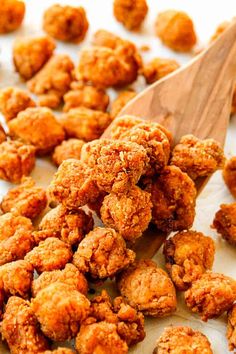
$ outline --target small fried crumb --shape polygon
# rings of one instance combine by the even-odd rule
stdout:
[[[1,0],[1,7],[0,28],[0,34],[2,34],[10,32],[15,30],[19,28],[23,21],[25,14],[25,4],[23,1],[15,0]]]
[[[234,304],[230,310],[228,312],[228,318],[227,331],[227,335],[229,351],[234,351],[236,348],[236,304]]]
[[[236,198],[236,156],[234,156],[226,162],[226,163],[223,170],[223,177],[226,184],[231,194]]]
[[[220,205],[220,208],[216,213],[214,218],[212,227],[227,241],[234,246],[236,246],[236,203],[231,203],[233,204],[224,204]]]
[[[129,30],[134,30],[139,28],[144,20],[147,14],[148,10],[148,8],[146,0],[114,0],[113,5],[113,9],[114,15],[118,22],[120,22]]]
[[[136,92],[129,90],[125,90],[127,91],[122,91],[118,94],[117,98],[113,101],[111,105],[111,109],[110,113],[113,119],[116,117],[127,103],[136,96]]]
[[[151,50],[149,49],[151,49],[149,45],[145,44],[142,45],[138,48],[143,52],[147,52]]]
[[[160,79],[164,77],[174,71],[178,69],[180,66],[176,60],[172,59],[159,58],[155,58],[145,65],[143,67],[143,74],[146,80],[146,84],[151,84]]]
[[[58,166],[65,160],[70,159],[80,159],[81,152],[82,146],[86,143],[82,140],[78,139],[72,139],[72,138],[62,142],[62,143],[55,148],[52,156],[52,160],[55,165]]]
[[[214,34],[212,36],[210,40],[210,42],[212,42],[216,40],[225,30],[229,27],[230,23],[229,21],[225,21],[221,23],[220,23],[216,29]]]

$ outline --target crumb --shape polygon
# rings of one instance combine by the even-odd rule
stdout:
[[[151,47],[149,45],[145,44],[144,44],[142,45],[141,45],[139,49],[143,52],[147,52],[151,50]]]
[[[216,229],[217,232],[227,241],[234,246],[236,246],[236,203],[232,203],[230,204],[224,204],[220,205],[220,209],[216,212],[213,222],[212,228]]]
[[[234,351],[236,348],[236,304],[234,304],[230,310],[228,312],[228,318],[227,331],[227,335],[229,351]]]
[[[80,159],[81,152],[82,146],[86,143],[82,140],[78,139],[74,139],[70,138],[72,139],[65,140],[59,145],[55,148],[52,156],[52,160],[55,165],[58,166],[65,160],[70,159]]]
[[[112,102],[111,107],[110,114],[113,119],[118,116],[118,115],[128,102],[136,96],[136,91],[126,90],[125,91],[121,91],[118,95],[116,99]]]
[[[223,170],[223,177],[226,184],[231,194],[236,198],[236,156],[235,156],[231,158],[226,162],[226,163]]]
[[[155,58],[145,65],[143,67],[143,74],[145,78],[147,84],[151,84],[178,69],[180,66],[176,60],[172,59],[159,58]]]
[[[218,27],[217,27],[215,32],[212,36],[210,40],[210,42],[212,42],[216,40],[229,26],[232,23],[228,21],[223,21],[225,22],[220,23]]]
[[[25,14],[25,4],[23,1],[13,0],[1,0],[1,8],[0,29],[0,34],[4,34],[15,30],[19,28],[21,25],[23,21]]]
[[[0,144],[5,141],[6,141],[7,137],[5,131],[2,126],[0,122]]]
[[[18,230],[22,229],[26,231],[33,231],[33,226],[31,220],[23,216],[17,215],[12,214],[14,213],[9,212],[0,216],[0,242],[9,238],[15,234]]]
[[[120,22],[129,30],[135,30],[139,28],[143,22],[147,14],[148,10],[148,8],[146,0],[114,0],[113,5],[113,11],[114,15],[118,22]]]

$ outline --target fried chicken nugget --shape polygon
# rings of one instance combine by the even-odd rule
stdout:
[[[212,228],[216,229],[217,232],[228,242],[234,246],[236,246],[236,203],[231,203],[233,204],[224,204],[220,205],[220,209],[216,212],[213,222]]]
[[[16,70],[19,74],[24,80],[28,80],[32,78],[46,63],[52,55],[56,46],[56,45],[52,38],[48,36],[42,36],[40,37],[20,37],[16,39],[13,45],[13,59],[14,65]]]
[[[163,43],[170,48],[176,51],[185,52],[190,51],[197,41],[193,22],[189,16],[184,12],[177,11],[173,10],[168,10],[158,14],[155,24],[155,28],[156,34]]]
[[[185,326],[176,326],[174,327],[167,327],[162,334],[158,340],[154,349],[153,354],[168,354],[166,353],[174,354],[189,353],[200,354],[204,353],[205,354],[213,354],[210,343],[206,336],[200,332],[189,327]]]
[[[45,106],[51,108],[57,108],[59,105],[65,93],[69,90],[73,77],[72,71],[74,70],[74,65],[69,56],[62,54],[58,54],[52,56],[47,63],[43,67],[31,80],[27,82],[28,89],[32,92],[38,96],[38,102],[40,106]]]
[[[118,95],[116,99],[112,102],[111,106],[111,110],[110,112],[111,116],[113,119],[118,116],[118,115],[123,108],[124,107],[125,107],[128,102],[136,96],[136,92],[129,90],[124,90],[126,91],[121,91]]]
[[[31,145],[24,144],[19,141],[12,141],[8,140],[0,143],[0,179],[8,181],[12,183],[19,183],[24,176],[28,176],[34,168],[35,164],[35,147]]]
[[[175,311],[176,307],[176,295],[174,286],[171,280],[165,271],[157,267],[156,263],[151,260],[140,260],[136,261],[126,270],[125,270],[117,276],[117,284],[122,296],[131,306],[140,311],[145,315],[156,317],[161,317],[169,315]]]
[[[187,231],[183,231],[176,234],[172,237],[165,241],[163,252],[166,262],[166,267],[176,288],[181,291],[186,290],[194,280],[198,279],[206,270],[210,270],[212,267],[214,259],[215,247],[214,242],[211,238],[206,236],[199,232],[189,230]]]
[[[50,237],[45,240],[40,242],[38,246],[34,247],[25,257],[25,260],[32,264],[34,268],[39,274],[45,271],[49,271],[63,269],[68,262],[72,259],[72,252],[70,246],[64,242],[54,237]]]
[[[45,190],[43,188],[35,186],[35,181],[30,177],[25,177],[22,181],[21,185],[9,190],[7,194],[3,198],[1,204],[1,208],[4,213],[10,212],[24,216],[30,219],[32,219],[39,215],[46,207],[47,203],[47,198]]]
[[[14,215],[14,214],[10,212],[4,214],[0,216],[0,242],[9,238],[15,234],[15,233],[21,229],[25,230],[26,231],[33,231],[33,226],[31,220],[23,216],[18,215]]]
[[[118,272],[119,272],[131,264],[135,258],[135,253],[131,250],[127,248],[124,239],[114,229],[97,227],[88,234],[85,237],[80,243],[77,250],[74,254],[73,259],[73,263],[81,272],[90,274],[92,278],[96,278],[103,279],[108,277],[112,277]]]
[[[151,195],[143,190],[136,186],[132,186],[125,194],[118,195],[114,193],[111,193],[104,198],[101,209],[101,218],[105,226],[113,228],[127,241],[134,242],[138,238],[142,236],[142,234],[147,228],[151,220],[152,214],[152,210]]]
[[[69,340],[75,337],[79,330],[80,325],[88,316],[90,308],[90,304],[89,300],[72,286],[68,284],[57,282],[55,282],[40,291],[35,298],[33,298],[31,303],[33,311],[34,311],[39,322],[42,330],[45,335],[52,340],[61,341]]]
[[[236,348],[236,304],[234,304],[230,310],[228,312],[228,317],[227,332],[228,346],[230,351],[234,351]]]
[[[226,184],[231,194],[236,198],[236,156],[234,156],[226,162],[226,163],[223,170],[223,177]]]
[[[71,245],[77,245],[83,239],[85,235],[93,229],[94,223],[91,211],[87,215],[82,209],[72,210],[68,210],[62,205],[58,205],[57,207],[49,211],[42,219],[39,225],[39,230],[45,230],[52,231],[56,237],[60,238],[63,241]]]
[[[36,317],[31,307],[29,302],[20,298],[16,296],[11,296],[8,301],[1,325],[1,331],[3,339],[7,341],[11,354],[23,354],[30,353],[34,354],[41,353],[48,349],[49,349],[49,342],[48,341],[41,331]]]
[[[185,292],[185,302],[189,309],[195,313],[198,313],[203,321],[207,321],[209,319],[214,318],[219,316],[231,308],[233,304],[236,299],[236,281],[233,279],[222,274],[216,273],[210,273],[206,272],[199,279],[193,282],[191,287]]]
[[[55,147],[52,157],[52,160],[55,165],[58,166],[65,160],[70,159],[80,159],[81,152],[82,146],[86,143],[82,140],[78,139],[74,139],[70,138],[72,139],[65,140],[59,145]]]
[[[1,7],[0,28],[0,34],[2,34],[10,32],[15,30],[19,28],[23,21],[25,14],[25,4],[23,1],[13,0],[1,0]]]
[[[142,72],[145,78],[147,84],[151,84],[178,69],[180,66],[177,61],[173,59],[160,58],[156,58],[154,59],[153,59],[143,67],[143,71]]]
[[[139,28],[144,20],[147,14],[148,10],[148,8],[146,0],[114,0],[113,5],[113,11],[114,15],[118,22],[120,22],[129,30],[134,30]]]

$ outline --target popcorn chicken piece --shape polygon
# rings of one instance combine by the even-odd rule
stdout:
[[[188,175],[175,166],[167,166],[162,171],[159,176],[155,176],[152,181],[148,180],[143,183],[146,183],[145,190],[151,193],[151,200],[153,205],[152,214],[152,221],[157,227],[160,230],[167,233],[180,230],[189,229],[193,224],[195,213],[196,189],[194,183]]]
[[[186,353],[203,354],[201,353],[208,354],[213,354],[210,343],[206,336],[200,332],[189,327],[185,326],[176,326],[174,327],[167,327],[162,334],[158,340],[154,349],[153,354],[168,354],[166,353],[175,354]]]
[[[24,176],[28,176],[31,172],[35,165],[35,148],[31,145],[26,145],[21,142],[17,141],[12,141],[8,140],[0,144],[0,179],[2,179],[14,183],[19,183]]]
[[[122,296],[131,306],[140,311],[145,315],[156,317],[161,317],[169,315],[175,311],[176,307],[176,295],[174,286],[171,280],[165,271],[157,267],[156,263],[147,259],[145,260],[139,260],[134,263],[126,270],[125,270],[117,276],[117,284]]]
[[[227,335],[229,351],[234,351],[236,348],[236,304],[234,304],[230,310],[228,312],[228,318],[227,331]]]
[[[55,148],[52,157],[53,163],[57,166],[59,166],[64,160],[71,159],[80,159],[81,152],[82,146],[86,143],[82,140],[78,139],[72,139],[72,138],[62,142],[62,143]]]
[[[127,241],[134,242],[138,238],[142,236],[142,234],[147,228],[151,219],[152,215],[151,208],[152,210],[151,196],[150,194],[142,190],[137,186],[133,186],[128,190],[126,194],[116,195],[118,194],[112,193],[105,197],[101,209],[101,218],[105,226],[113,228]]]
[[[232,203],[230,204],[224,204],[220,205],[220,209],[216,212],[213,222],[212,228],[216,229],[217,232],[228,242],[234,246],[236,246],[236,203]]]
[[[13,45],[13,60],[16,70],[19,74],[24,80],[29,80],[45,65],[52,55],[56,46],[55,42],[51,37],[47,36],[42,36],[40,37],[21,37],[16,39]]]
[[[126,244],[121,235],[111,228],[104,228],[98,227],[85,236],[85,237],[80,243],[77,250],[74,254],[73,263],[81,272],[90,274],[92,278],[96,278],[103,279],[108,277],[112,277],[118,272],[125,268],[133,262],[135,258],[135,253],[131,250],[126,248]]]
[[[49,61],[46,64],[27,84],[29,90],[38,96],[38,102],[40,106],[45,106],[51,108],[57,108],[59,105],[65,93],[69,90],[73,77],[72,71],[74,70],[74,65],[69,56],[61,54],[58,54],[51,57]]]
[[[2,126],[0,122],[0,144],[5,141],[6,141],[7,137],[5,131]]]
[[[64,242],[54,237],[50,237],[45,240],[40,242],[38,246],[34,247],[32,251],[31,251],[25,256],[25,260],[31,263],[35,269],[39,274],[45,271],[50,271],[59,269],[63,269],[68,262],[70,262],[72,255],[71,247]]]
[[[111,122],[111,118],[109,114],[100,111],[96,111],[88,108],[82,107],[77,107],[79,108],[74,108],[69,111],[62,116],[60,121],[68,137],[72,137],[86,141],[91,141],[99,138],[107,127],[108,127]]]
[[[143,74],[145,78],[147,84],[151,84],[178,69],[180,66],[177,61],[173,59],[159,58],[155,58],[145,65],[144,64],[143,70]]]
[[[20,298],[16,296],[10,297],[6,306],[6,310],[4,314],[2,323],[1,324],[2,336],[6,341],[12,354],[40,353],[41,353],[45,350],[49,349],[49,343],[48,341],[41,331],[36,317],[31,307],[29,302]]]
[[[220,147],[219,143],[212,139],[201,140],[196,137],[192,135],[186,135],[181,138],[179,143],[175,147],[172,152],[171,165],[174,165],[178,167],[184,172],[185,172],[194,180],[199,177],[208,176],[215,172],[218,168],[219,169],[223,168],[225,160],[223,149]]]
[[[114,0],[113,5],[113,11],[114,15],[118,22],[120,22],[129,30],[134,30],[139,28],[144,20],[147,14],[148,10],[148,8],[146,0]]]
[[[82,7],[63,6],[56,4],[51,6],[44,12],[43,21],[43,29],[51,36],[59,40],[72,42],[77,43],[81,42],[84,38],[87,32],[89,25],[84,8]]]
[[[192,285],[185,293],[185,302],[189,309],[195,313],[198,313],[203,321],[207,321],[208,319],[215,318],[219,316],[231,308],[233,304],[236,299],[236,281],[233,279],[222,274],[216,273],[204,273],[199,279],[192,283]]]
[[[112,103],[111,105],[111,109],[110,113],[112,118],[113,118],[117,117],[121,110],[125,107],[128,102],[136,96],[136,92],[128,90],[126,90],[120,92],[117,97]]]
[[[35,181],[31,177],[23,178],[21,185],[9,190],[7,194],[3,198],[1,204],[1,208],[4,213],[11,212],[24,216],[30,219],[32,219],[39,215],[46,207],[47,203],[47,198],[45,190],[43,188],[35,186]]]
[[[226,163],[223,170],[223,177],[226,184],[231,194],[236,198],[236,156],[234,156],[226,162]]]
[[[69,159],[62,162],[57,171],[49,187],[48,191],[53,201],[61,202],[66,208],[71,210],[76,209],[86,204],[91,201],[95,201],[99,194],[98,188],[94,180],[94,172],[86,164],[79,160],[73,159]]]
[[[18,215],[14,215],[14,214],[10,212],[4,214],[0,216],[0,242],[9,238],[14,235],[17,231],[22,229],[26,231],[33,231],[33,226],[31,220],[23,216]]]
[[[80,325],[88,316],[90,308],[90,304],[89,300],[72,286],[68,284],[57,282],[55,282],[40,291],[35,298],[31,301],[32,308],[35,313],[37,318],[40,323],[43,333],[49,338],[56,341],[62,341],[69,340],[75,337],[79,330]]]
[[[11,120],[8,125],[10,135],[16,138],[20,139],[26,143],[31,144],[36,147],[36,153],[40,155],[46,154],[52,150],[55,146],[59,144],[64,140],[65,136],[64,131],[62,127],[56,119],[54,115],[50,109],[43,107],[37,107],[35,108],[29,108],[24,111],[20,112],[15,119]]]
[[[210,270],[212,267],[214,259],[215,247],[214,242],[211,238],[206,236],[199,232],[189,230],[187,231],[183,231],[176,234],[172,237],[165,241],[163,252],[166,262],[166,267],[176,288],[181,291],[187,290],[191,283],[200,277],[206,270]]]
[[[74,287],[77,290],[81,293],[85,295],[87,294],[88,290],[88,284],[86,279],[84,275],[72,264],[67,263],[64,269],[60,270],[46,271],[42,273],[39,277],[33,280],[32,285],[32,297],[36,297],[39,292],[51,284],[57,282],[64,283]]]
[[[1,8],[0,29],[0,34],[2,34],[10,32],[15,30],[19,28],[23,21],[25,13],[25,4],[23,1],[13,0],[1,0]]]
[[[39,230],[44,230],[51,231],[55,236],[59,238],[63,241],[71,245],[71,246],[76,245],[83,239],[85,235],[93,229],[94,222],[91,211],[87,215],[82,209],[72,210],[68,210],[62,205],[58,205],[56,208],[52,209],[44,216],[39,225]]]
[[[105,47],[112,49],[116,49],[118,46],[123,44],[124,42],[124,40],[118,36],[111,32],[106,30],[100,29],[94,33],[92,40],[92,44],[96,46],[100,46]]]
[[[170,48],[176,51],[185,52],[190,51],[195,44],[196,44],[197,40],[195,32],[194,25],[190,17],[184,12],[177,11],[173,10],[168,10],[158,14],[155,24],[155,28],[156,34],[163,43]]]

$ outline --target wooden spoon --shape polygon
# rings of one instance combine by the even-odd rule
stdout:
[[[126,105],[119,114],[119,116],[128,115],[138,116],[144,119],[160,123],[171,131],[173,135],[175,143],[185,134],[192,134],[202,139],[213,138],[219,142],[223,148],[226,135],[231,109],[232,98],[236,73],[236,20],[214,43],[196,57],[187,65],[181,68],[150,86],[139,94]],[[149,228],[137,242],[135,249],[139,258],[151,258],[160,247],[164,240],[166,235],[154,229]],[[210,177],[197,180],[196,185],[199,193]],[[109,134],[112,124],[105,132],[102,137],[109,138]]]

